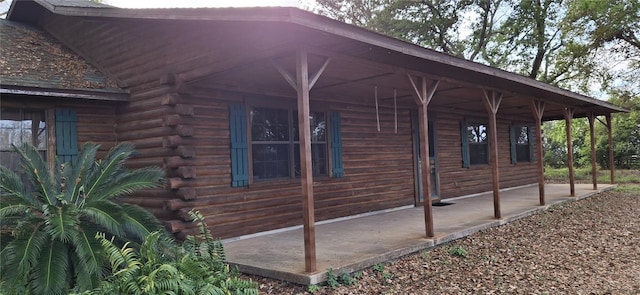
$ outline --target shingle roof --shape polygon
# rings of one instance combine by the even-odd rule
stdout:
[[[108,78],[97,69],[45,32],[21,23],[5,20],[0,20],[0,84],[3,88],[15,86],[53,89],[96,90],[119,93],[123,92],[112,79]]]

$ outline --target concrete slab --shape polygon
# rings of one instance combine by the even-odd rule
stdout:
[[[336,273],[353,272],[370,266],[458,239],[488,228],[499,226],[544,210],[555,204],[586,198],[599,192],[611,189],[616,186],[600,184],[598,190],[593,190],[591,184],[576,184],[576,197],[569,197],[569,184],[547,184],[545,188],[546,206],[539,206],[538,187],[534,185],[501,191],[501,208],[503,219],[493,219],[493,193],[486,193],[443,200],[454,205],[433,208],[436,236],[429,239],[425,238],[423,207],[414,207],[354,218],[344,219],[316,224],[317,271],[313,273],[305,273],[304,264],[304,249],[302,228],[296,228],[225,241],[225,247],[229,263],[236,266],[243,272],[292,282],[305,285],[317,284],[326,280],[326,270],[332,268]]]

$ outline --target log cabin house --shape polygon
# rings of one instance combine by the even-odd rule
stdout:
[[[103,152],[119,142],[135,142],[139,155],[130,162],[133,167],[156,165],[166,168],[166,188],[143,191],[127,201],[144,206],[166,223],[168,229],[180,238],[195,231],[186,213],[194,207],[204,215],[214,235],[229,238],[303,224],[307,271],[315,270],[314,222],[404,206],[424,206],[426,237],[433,236],[432,202],[493,190],[495,218],[500,218],[500,189],[538,183],[541,204],[545,204],[541,126],[542,121],[588,117],[593,131],[594,120],[603,115],[609,127],[611,114],[626,109],[512,73],[451,56],[295,8],[121,9],[85,1],[15,0],[2,26],[1,131],[4,137],[9,121],[33,136],[2,138],[3,160],[10,156],[6,146],[26,140],[39,145],[47,157],[72,160],[82,142],[100,142]]]

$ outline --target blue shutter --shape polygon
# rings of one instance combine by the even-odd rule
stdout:
[[[510,126],[510,143],[511,159],[511,163],[516,165],[517,161],[517,149],[516,142],[517,144],[516,132],[518,127],[512,126]],[[519,137],[519,133],[518,131],[518,135]]]
[[[56,154],[60,163],[71,162],[75,160],[78,154],[77,137],[77,116],[75,110],[71,109],[55,109],[55,115],[56,149]]]
[[[341,128],[341,123],[340,114],[337,112],[330,112],[330,129],[331,143],[332,171],[332,178],[341,178],[344,176],[344,172],[342,158],[342,151]]]
[[[470,166],[469,149],[468,145],[467,132],[467,125],[465,121],[461,121],[461,140],[462,160],[462,164],[463,168],[469,168]]]
[[[534,162],[535,154],[534,150],[535,148],[535,142],[533,136],[533,132],[532,128],[534,128],[530,126],[526,129],[528,129],[529,150],[530,155],[529,156],[530,162]]]
[[[245,106],[240,104],[233,105],[230,105],[229,112],[230,141],[232,174],[232,187],[241,187],[249,185],[249,173],[248,152],[247,129],[247,115]]]

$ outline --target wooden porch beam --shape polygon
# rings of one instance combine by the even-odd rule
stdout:
[[[563,114],[565,119],[566,127],[567,148],[568,166],[569,171],[570,191],[570,196],[575,197],[575,181],[573,152],[572,135],[572,120],[575,112],[573,108],[563,108]]]
[[[296,80],[293,75],[288,72],[287,70],[274,60],[271,60],[271,63],[289,84],[293,88],[297,91],[298,87]],[[311,90],[321,75],[327,67],[331,59],[330,57],[326,57],[324,62],[320,69],[309,78],[308,79],[308,83],[307,87]],[[307,71],[308,69],[308,60],[307,62]],[[307,74],[308,76],[308,71]]]
[[[311,78],[309,82],[309,89],[312,89],[315,84],[323,72],[324,72],[328,65],[331,60],[331,58],[330,57],[326,57],[325,60],[320,68]]]
[[[427,80],[424,76],[419,79],[421,82],[421,87],[419,90],[411,74],[406,74],[414,91],[416,102],[418,105],[425,104],[429,104],[438,87],[440,80],[434,80],[431,85],[431,87],[427,88]]]
[[[615,176],[614,155],[614,151],[612,133],[612,124],[611,115],[610,113],[605,115],[607,131],[608,133],[609,157],[610,179],[610,184],[614,184],[615,182]]]
[[[285,69],[279,64],[274,60],[271,60],[271,63],[278,72],[282,75],[285,80],[293,89],[297,91],[298,90],[297,85],[296,79]]]
[[[542,118],[544,113],[545,103],[541,101],[533,100],[531,103],[531,107],[533,114],[534,119],[536,123],[536,128],[535,132],[537,152],[536,151],[537,162],[538,176],[539,198],[539,202],[541,206],[545,205],[545,191],[544,168],[544,160],[542,136]]]
[[[597,172],[596,153],[595,144],[596,146],[595,139],[595,132],[594,127],[595,119],[596,117],[594,113],[589,113],[587,117],[589,122],[590,139],[591,157],[591,166],[593,189],[597,191]]]
[[[305,252],[305,271],[309,273],[316,271],[316,255],[314,198],[311,147],[310,120],[310,112],[309,103],[310,97],[309,93],[310,89],[309,83],[307,51],[301,49],[296,52],[296,82],[298,117],[298,125],[300,145],[301,185],[303,213],[304,248]]]
[[[502,93],[488,90],[483,90],[484,95],[482,100],[489,115],[489,135],[492,175],[493,193],[494,207],[494,215],[497,219],[501,218],[500,199],[499,170],[498,151],[497,128],[496,117],[502,98]]]
[[[432,207],[431,192],[431,177],[429,155],[428,113],[428,106],[440,82],[437,80],[432,83],[430,88],[427,87],[427,80],[424,76],[420,78],[420,88],[419,90],[411,75],[407,75],[412,85],[415,92],[414,97],[419,110],[419,131],[421,167],[420,166],[423,186],[423,204],[425,223],[425,230],[426,236],[430,238],[435,236]]]

